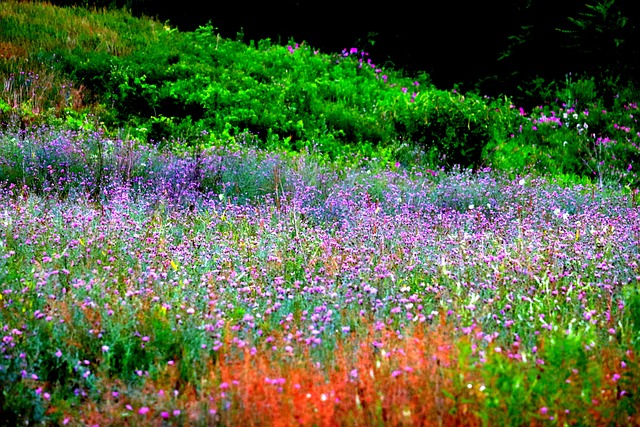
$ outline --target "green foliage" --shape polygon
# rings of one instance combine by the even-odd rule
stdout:
[[[634,167],[638,157],[635,116],[637,91],[618,78],[596,79],[592,74],[576,78],[569,74],[563,83],[538,77],[520,85],[524,110],[519,110],[508,97],[492,98],[435,89],[425,74],[411,80],[398,72],[376,67],[366,54],[354,48],[341,54],[323,54],[302,43],[279,46],[267,39],[248,44],[221,38],[212,25],[205,25],[192,32],[181,32],[148,20],[136,20],[122,11],[91,14],[84,10],[43,6],[39,16],[35,7],[9,2],[1,9],[10,29],[6,39],[33,52],[29,61],[0,62],[6,71],[16,76],[38,74],[49,83],[34,93],[24,79],[5,90],[0,108],[4,122],[18,121],[24,125],[46,122],[78,129],[100,127],[164,149],[192,153],[208,147],[248,145],[280,152],[306,151],[326,161],[355,166],[365,160],[384,165],[395,164],[436,168],[443,166],[481,167],[486,166],[520,173],[526,170],[592,179],[601,184],[635,185],[637,178]],[[38,34],[13,22],[39,21],[44,17],[64,18],[76,23],[78,42],[70,45],[58,35],[69,29],[54,19],[46,25],[48,30]],[[108,34],[115,34],[113,42],[93,45],[86,40],[92,32],[106,40]],[[90,110],[97,119],[86,120]]]
[[[630,285],[625,288],[624,298],[625,302],[625,317],[628,324],[629,331],[628,334],[631,339],[631,343],[636,349],[640,349],[640,290],[637,284],[633,285]]]
[[[100,119],[109,128],[127,127],[141,130],[138,135],[147,140],[166,145],[205,146],[251,142],[263,148],[298,151],[305,149],[332,160],[357,154],[391,161],[397,150],[390,147],[411,146],[406,152],[413,153],[416,147],[425,153],[421,161],[433,165],[443,162],[448,165],[478,166],[483,145],[495,135],[487,103],[481,97],[438,91],[429,85],[428,76],[423,74],[415,82],[394,71],[377,68],[363,52],[346,52],[341,55],[325,55],[305,45],[292,42],[287,46],[273,45],[269,39],[249,45],[221,38],[210,24],[190,33],[181,33],[167,27],[161,29],[141,23],[134,30],[126,52],[78,43],[73,46],[64,45],[56,34],[65,30],[53,25],[51,32],[39,35],[48,41],[39,45],[38,49],[55,53],[54,67],[75,82],[89,90],[91,103],[100,105]],[[109,15],[104,12],[95,23],[108,32],[118,29],[131,19],[120,12]],[[82,12],[61,12],[49,7],[49,14],[68,13],[67,18],[82,19]],[[38,40],[32,32],[23,30],[22,40],[33,44]],[[28,12],[15,6],[10,12],[19,16]]]
[[[623,185],[638,185],[636,166],[640,158],[640,129],[637,125],[638,91],[632,86],[621,86],[611,79],[596,84],[594,78],[584,77],[575,79],[568,74],[564,83],[553,82],[545,85],[543,80],[537,79],[531,95],[536,99],[544,100],[543,104],[536,107],[530,112],[520,109],[520,115],[513,117],[511,137],[496,144],[488,143],[485,155],[495,168],[522,171],[530,168],[554,175],[587,176],[601,187],[606,184]]]
[[[406,102],[389,109],[389,114],[399,115],[396,124],[400,139],[417,143],[429,153],[430,164],[434,166],[441,165],[451,166],[456,165],[468,166],[472,165],[479,166],[482,162],[482,149],[489,142],[501,136],[505,132],[504,121],[510,121],[509,117],[504,117],[504,113],[511,114],[504,106],[504,101],[500,99],[490,101],[472,93],[464,95],[453,92],[430,89],[422,95],[417,96],[413,102]]]

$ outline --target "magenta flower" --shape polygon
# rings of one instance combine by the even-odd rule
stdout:
[[[147,407],[143,407],[139,409],[138,413],[141,415],[145,415],[149,412],[149,408]]]
[[[546,407],[542,407],[541,409],[540,407],[540,412],[542,415],[546,415],[548,412],[548,408]]]

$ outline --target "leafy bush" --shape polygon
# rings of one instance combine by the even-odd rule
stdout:
[[[596,85],[595,79],[586,77],[574,79],[569,75],[563,84],[553,83],[546,88],[538,87],[540,95],[536,99],[549,99],[528,113],[521,107],[510,137],[503,141],[486,145],[486,156],[496,168],[523,170],[530,166],[541,172],[560,175],[588,176],[602,187],[606,183],[634,186],[638,184],[637,164],[640,159],[640,129],[637,124],[638,104],[638,91],[632,86],[621,86],[610,80]]]

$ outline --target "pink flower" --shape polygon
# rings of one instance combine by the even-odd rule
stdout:
[[[548,412],[548,408],[546,407],[542,407],[541,409],[540,407],[540,412],[542,415],[546,415]]]
[[[141,415],[145,415],[149,412],[149,408],[147,407],[143,407],[139,409],[138,413]]]

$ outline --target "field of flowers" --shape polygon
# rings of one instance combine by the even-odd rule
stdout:
[[[368,53],[354,47],[326,54],[302,42],[280,45],[268,39],[248,43],[223,39],[210,24],[187,33],[150,19],[136,19],[125,11],[66,8],[28,2],[0,1],[0,291],[0,425],[73,426],[272,426],[406,426],[640,426],[640,225],[638,91],[632,82],[567,73],[564,81],[534,80],[526,99],[434,88],[425,72],[414,77],[375,63]]]
[[[2,131],[0,172],[5,183],[0,198],[0,425],[97,425],[640,425],[640,368],[636,357],[640,342],[640,198],[637,192],[590,185],[567,185],[536,175],[509,176],[486,169],[475,172],[366,167],[342,170],[320,165],[307,155],[280,155],[241,145],[233,149],[214,148],[188,157],[164,153],[131,141],[110,138],[100,132],[72,132],[42,127]]]

